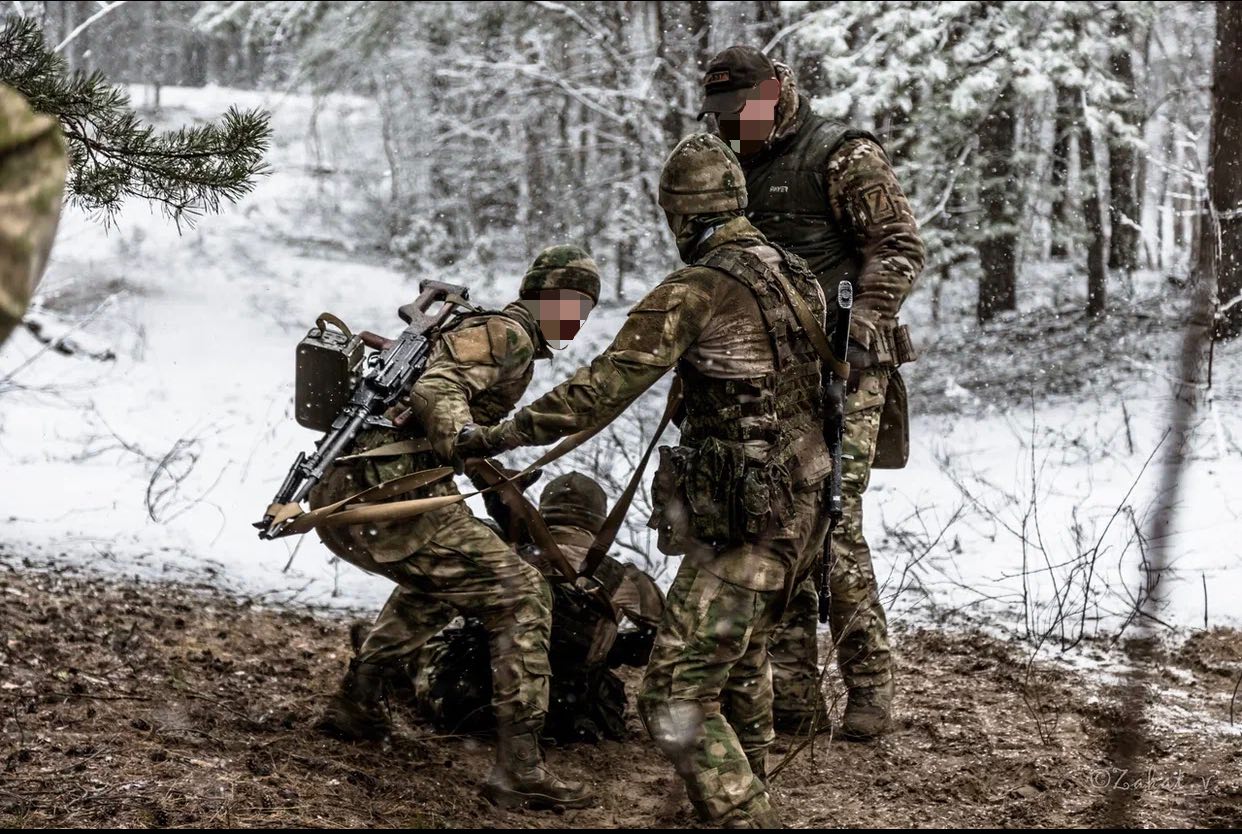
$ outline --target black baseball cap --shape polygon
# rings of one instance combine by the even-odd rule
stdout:
[[[777,78],[777,72],[771,60],[758,49],[745,46],[732,46],[719,53],[709,64],[703,80],[704,102],[698,118],[708,113],[734,113],[742,109],[747,99],[746,92],[765,80]]]

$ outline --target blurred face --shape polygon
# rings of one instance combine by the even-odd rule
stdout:
[[[564,348],[577,334],[587,319],[593,307],[593,303],[589,297],[579,291],[564,289],[540,291],[538,297],[531,299],[523,299],[523,303],[539,323],[541,332],[550,347],[559,350]]]
[[[776,117],[775,111],[780,95],[780,81],[774,78],[765,80],[744,93],[744,105],[734,113],[717,113],[716,118],[720,135],[738,156],[750,156],[760,151],[773,133]]]

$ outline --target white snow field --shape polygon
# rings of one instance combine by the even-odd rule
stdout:
[[[414,297],[417,280],[362,246],[366,230],[349,227],[368,191],[383,192],[379,130],[365,100],[334,97],[318,116],[320,158],[307,136],[312,102],[305,96],[165,88],[166,122],[214,116],[232,103],[270,108],[276,133],[270,175],[240,204],[183,231],[137,202],[126,207],[111,231],[72,211],[66,214],[42,292],[42,316],[69,333],[79,352],[66,357],[21,331],[0,352],[0,508],[5,520],[0,546],[9,562],[80,565],[106,572],[204,582],[269,601],[370,608],[387,596],[387,582],[333,561],[315,538],[262,543],[252,528],[298,450],[311,448],[314,437],[292,420],[293,348],[319,312],[330,309],[357,329],[397,331],[396,307]],[[1124,396],[1065,397],[1047,404],[972,401],[963,390],[964,416],[916,416],[910,467],[874,475],[865,523],[893,618],[922,618],[956,610],[972,612],[983,622],[1067,641],[1117,624],[1128,614],[1145,546],[1137,535],[1155,498],[1158,459],[1143,469],[1162,435],[1169,385],[1158,368],[1137,371]],[[1217,401],[1196,436],[1176,523],[1173,569],[1161,584],[1171,600],[1161,619],[1180,626],[1202,626],[1206,610],[1210,625],[1239,622],[1239,525],[1237,493],[1242,471],[1236,394]],[[536,376],[532,398],[607,343],[624,315],[624,304],[599,309],[574,344]],[[514,296],[521,263],[475,283],[475,300],[500,304]],[[929,350],[926,294],[918,291],[908,306],[910,320]],[[616,476],[624,475],[624,457],[642,446],[630,421],[611,461]],[[649,545],[637,509],[626,537],[630,552]],[[652,549],[647,560],[669,578],[672,565]],[[659,393],[644,398],[644,414],[659,409]],[[472,281],[467,268],[435,277]],[[111,362],[87,356],[108,349],[117,355]]]

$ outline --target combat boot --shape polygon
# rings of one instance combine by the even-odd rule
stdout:
[[[767,830],[784,828],[783,822],[777,812],[771,806],[765,795],[761,801],[751,801],[746,807],[735,810],[719,822],[719,827],[725,829],[758,829]]]
[[[357,661],[356,657],[350,661],[350,666],[337,694],[330,700],[324,713],[315,726],[319,732],[346,741],[370,741],[386,739],[390,734],[392,725],[384,685],[389,674],[388,668],[380,664]]]
[[[502,808],[528,807],[577,809],[590,807],[594,802],[594,795],[583,783],[563,780],[549,771],[544,763],[536,732],[529,730],[516,731],[502,728],[498,733],[497,748],[497,760],[482,790],[483,795],[494,804]]]
[[[891,709],[895,683],[891,680],[879,686],[853,688],[849,690],[847,704],[842,721],[841,732],[842,737],[851,741],[869,741],[889,732],[891,728]]]

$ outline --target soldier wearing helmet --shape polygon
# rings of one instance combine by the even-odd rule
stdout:
[[[772,739],[771,682],[765,644],[791,591],[813,568],[827,527],[821,519],[822,486],[832,465],[824,440],[819,358],[792,305],[801,298],[822,327],[825,305],[822,292],[805,263],[770,243],[744,216],[747,200],[745,177],[732,151],[716,136],[699,134],[682,139],[665,163],[660,180],[660,201],[686,267],[673,273],[634,306],[609,349],[569,379],[500,424],[486,428],[467,427],[459,439],[459,455],[472,455],[552,442],[565,435],[607,423],[672,368],[680,380],[684,399],[679,446],[663,448],[653,490],[661,550],[685,556],[670,590],[639,699],[639,710],[650,734],[687,783],[689,797],[704,821],[743,828],[777,825],[766,784],[766,751]]]
[[[651,577],[636,567],[606,556],[595,574],[610,597],[612,610],[592,603],[583,590],[562,581],[552,559],[502,513],[498,529],[514,530],[518,553],[553,583],[553,611],[549,657],[552,670],[551,692],[544,734],[560,743],[625,739],[626,686],[613,670],[621,665],[645,666],[663,607],[663,595]],[[475,619],[442,632],[424,646],[407,665],[408,678],[397,678],[397,692],[408,679],[416,711],[443,733],[484,732],[493,727],[488,702],[490,688],[489,655],[485,632]],[[605,492],[593,478],[573,471],[549,482],[540,495],[539,511],[561,553],[576,570],[581,568],[589,549],[604,524],[608,508]],[[599,645],[601,632],[612,645]]]
[[[549,690],[548,653],[552,600],[548,585],[534,567],[520,559],[509,544],[472,515],[464,503],[456,503],[411,520],[320,529],[322,540],[341,558],[398,584],[375,623],[364,636],[347,674],[319,724],[321,731],[347,739],[380,738],[389,734],[390,722],[384,701],[384,679],[459,614],[479,619],[491,643],[492,701],[499,730],[496,763],[484,786],[484,795],[500,805],[586,807],[593,800],[584,784],[561,780],[545,768],[538,741],[547,709]],[[532,379],[533,364],[575,336],[599,296],[599,271],[588,253],[576,246],[553,246],[540,253],[522,280],[520,299],[497,312],[474,312],[458,319],[440,333],[423,375],[391,417],[408,410],[414,420],[395,419],[395,427],[370,429],[360,435],[348,459],[334,467],[311,495],[313,506],[323,506],[394,478],[449,462],[458,465],[453,442],[465,423],[488,424],[508,415]],[[397,498],[456,494],[451,479]]]

